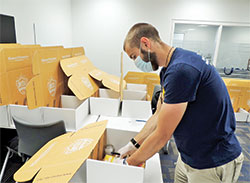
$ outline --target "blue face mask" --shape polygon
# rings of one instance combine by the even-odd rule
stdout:
[[[150,61],[148,62],[143,61],[139,55],[135,60],[134,62],[137,68],[144,72],[149,72],[153,71],[153,69]]]
[[[141,44],[139,50],[140,51],[139,55],[135,60],[134,62],[137,68],[144,72],[152,72],[153,70],[152,65],[150,61],[150,51],[148,51],[148,55],[149,61],[147,62],[143,61],[141,57],[140,58],[141,48]]]

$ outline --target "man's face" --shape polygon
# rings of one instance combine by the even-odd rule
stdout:
[[[135,60],[139,55],[140,53],[140,57],[141,57],[143,61],[148,62],[149,62],[149,60],[148,51],[144,50],[141,47],[141,53],[139,49],[140,48],[133,47],[135,48],[130,48],[130,46],[126,46],[125,51],[129,57],[133,60]],[[158,62],[157,57],[155,52],[150,52],[150,60],[152,67],[154,71],[158,70],[159,66],[158,67]]]
[[[155,52],[150,52],[150,59],[149,56],[148,51],[141,49],[141,55],[142,53],[143,57],[141,57],[143,61],[148,62],[149,62],[149,58],[151,63],[151,64],[154,71],[158,70],[159,67],[158,64],[157,56]]]

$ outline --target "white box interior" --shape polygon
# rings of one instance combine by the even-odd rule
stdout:
[[[35,124],[39,124],[44,123],[44,117],[42,108],[39,108],[41,107],[31,110],[29,110],[27,106],[22,105],[18,105],[10,104],[9,106],[10,116],[11,120],[10,118],[11,126],[15,125],[13,123],[12,117],[16,117],[25,121]]]
[[[97,115],[114,116],[118,116],[120,107],[120,99],[109,98],[91,97],[90,98],[90,114]]]
[[[119,182],[120,183],[126,183],[130,182],[143,183],[144,177],[144,173],[145,169],[140,167],[130,166],[126,166],[113,163],[95,160],[87,159],[81,167],[76,173],[73,177],[70,182],[96,183],[102,182],[115,183]],[[117,150],[128,143],[131,138],[135,136],[138,132],[134,132],[122,130],[107,128],[107,144],[111,144],[114,145],[115,149]]]
[[[27,106],[17,105],[9,105],[10,111],[10,116],[15,116],[28,122],[36,124],[43,123],[55,122],[56,121],[63,120],[65,123],[66,130],[70,131],[78,129],[83,126],[83,120],[88,116],[89,112],[89,101],[88,99],[84,101],[80,101],[74,96],[62,96],[62,108],[48,107],[42,107],[30,110],[29,110]]]
[[[140,91],[128,90],[124,90],[123,93],[123,100],[146,100],[147,91]]]
[[[149,101],[145,101],[127,100],[123,100],[122,105],[122,111],[121,116],[124,117],[134,118],[147,120],[148,118],[152,116],[151,106],[151,102]]]
[[[0,127],[10,127],[9,117],[8,114],[9,114],[8,111],[9,110],[7,105],[3,105],[5,106],[0,106]]]
[[[139,84],[127,83],[127,85],[126,89],[128,90],[143,91],[147,91],[147,85],[145,84]]]
[[[237,122],[247,122],[249,114],[247,111],[241,108],[240,108],[239,112],[237,112],[235,113],[235,117]]]
[[[100,88],[99,91],[99,96],[102,98],[111,98],[116,99],[120,98],[120,93],[118,92],[116,92],[110,89],[106,89]]]

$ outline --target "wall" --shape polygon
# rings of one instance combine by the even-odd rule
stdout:
[[[71,4],[71,0],[0,0],[0,13],[15,16],[16,31],[17,37],[17,42],[23,44],[34,44],[33,23],[37,24],[36,25],[36,36],[37,44],[40,44],[44,46],[53,45],[62,45],[66,47],[72,46],[72,39]]]
[[[183,19],[213,21],[246,22],[250,22],[250,1],[248,0],[194,0],[190,1],[182,0],[121,0],[95,0],[91,1],[87,0],[72,0],[72,5],[73,45],[83,45],[86,51],[86,55],[93,61],[96,66],[103,70],[113,74],[119,75],[119,70],[120,52],[122,51],[123,41],[129,28],[134,24],[138,22],[148,22],[156,26],[159,31],[162,38],[165,42],[170,43],[172,19]],[[125,54],[124,61],[124,67],[125,73],[129,70],[137,70],[131,60]]]

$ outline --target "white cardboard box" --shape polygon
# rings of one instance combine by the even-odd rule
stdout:
[[[72,178],[70,182],[93,183],[101,182],[106,183],[106,182],[113,183],[148,183],[162,183],[162,175],[159,154],[157,153],[151,158],[146,162],[146,168],[144,169],[140,167],[128,166],[120,165],[112,163],[95,160],[87,159],[85,162]],[[101,116],[98,121],[108,120],[107,133],[107,144],[112,144],[115,148],[117,150],[127,144],[131,138],[135,136],[139,132],[143,126],[141,122],[139,127],[131,128],[132,123],[130,123],[131,118],[113,117],[109,117]],[[122,125],[120,130],[118,126],[122,124]]]
[[[143,100],[145,101],[146,99],[147,91],[142,91],[136,90],[138,91],[132,90],[124,90],[123,93],[123,100]]]
[[[237,122],[247,122],[247,121],[249,117],[249,113],[245,110],[241,108],[240,108],[239,112],[237,112],[235,113],[235,117]]]
[[[137,84],[127,83],[127,88],[125,89],[129,90],[142,91],[147,91],[147,85],[145,84]]]
[[[8,113],[9,107],[6,105],[2,106],[0,106],[0,127],[4,128],[8,128],[10,127],[9,116],[9,111]]]
[[[143,183],[144,175],[144,168],[132,166],[126,166],[113,163],[96,160],[87,159],[81,167],[76,173],[73,177],[70,182],[93,183],[103,183],[101,182],[115,183],[119,182],[120,183]],[[117,150],[128,143],[131,138],[135,136],[137,132],[117,129],[107,128],[107,144],[112,144]]]
[[[134,118],[148,120],[148,118],[152,116],[151,103],[150,101],[146,101],[130,100],[123,100],[122,105],[122,111],[121,116],[124,117]]]
[[[114,116],[114,117],[119,115],[120,106],[120,102],[119,93],[111,90],[109,89],[99,89],[99,97],[91,97],[89,98],[90,102],[90,113],[94,115],[101,115],[110,116]]]
[[[9,105],[10,111],[10,117],[15,116],[28,122],[34,123],[36,124],[43,123],[56,122],[54,121],[64,120],[67,131],[77,130],[78,129],[83,126],[83,122],[86,117],[88,116],[89,112],[89,101],[88,99],[84,101],[80,101],[74,96],[67,96],[63,95],[61,96],[62,104],[62,108],[44,107],[42,107],[31,110],[28,109],[27,106],[15,105]],[[12,122],[12,127],[14,127],[13,124]]]

